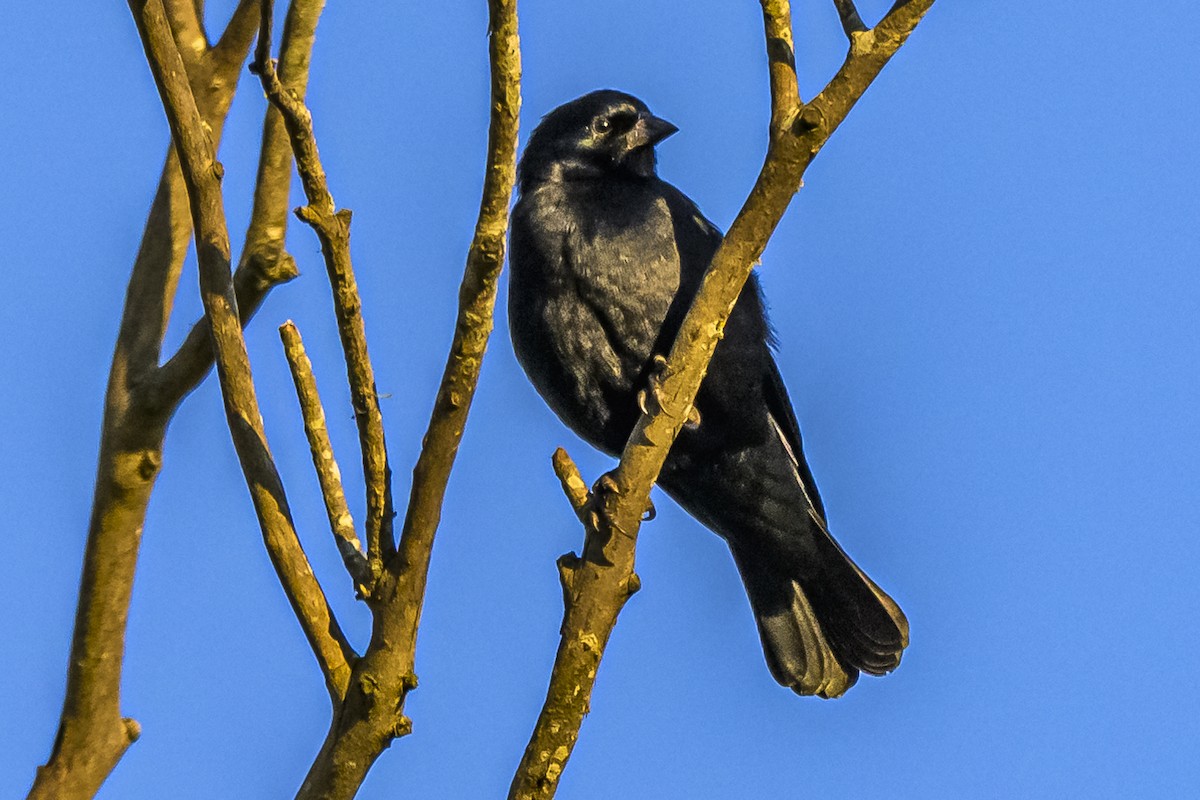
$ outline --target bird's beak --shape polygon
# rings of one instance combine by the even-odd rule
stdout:
[[[678,131],[676,126],[665,120],[649,114],[640,116],[632,132],[633,146],[638,147],[647,145],[653,146]]]

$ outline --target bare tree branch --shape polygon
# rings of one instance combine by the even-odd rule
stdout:
[[[367,497],[366,537],[368,562],[373,576],[381,575],[384,561],[392,556],[395,547],[392,529],[390,474],[384,433],[372,365],[369,358],[362,309],[350,255],[349,240],[351,211],[336,209],[319,156],[311,116],[304,104],[283,88],[270,57],[272,2],[265,0],[261,5],[262,13],[259,41],[252,69],[260,75],[264,90],[272,104],[282,115],[290,137],[297,167],[309,204],[297,210],[296,214],[313,228],[319,238],[334,298],[334,309],[346,362],[347,372],[359,435]]]
[[[67,676],[64,706],[54,747],[46,764],[39,769],[28,797],[67,800],[92,797],[137,735],[138,724],[120,715],[120,686],[127,615],[147,505],[160,467],[165,430],[178,401],[166,405],[153,400],[157,361],[191,232],[191,223],[186,192],[173,146],[168,155],[130,278],[107,390],[95,489]],[[201,58],[189,67],[188,78],[205,96],[204,119],[216,141],[220,138],[248,41],[238,53],[231,42],[224,59]],[[171,6],[177,31],[199,31],[196,4],[174,1]]]
[[[674,440],[686,422],[709,361],[738,295],[795,192],[809,163],[932,4],[933,0],[901,0],[873,30],[857,35],[843,66],[821,93],[808,104],[801,104],[796,94],[788,0],[761,0],[770,66],[772,101],[770,144],[764,165],[750,194],[713,259],[673,345],[658,391],[659,407],[642,416],[629,439],[616,470],[594,490],[588,504],[601,510],[586,532],[583,559],[570,554],[559,560],[565,605],[561,639],[544,706],[510,790],[509,798],[552,798],[586,712],[600,659],[622,606],[639,585],[634,569],[636,538],[644,512],[649,506],[649,494]],[[573,506],[578,508],[576,491],[568,491]]]
[[[314,467],[317,473],[331,529],[340,554],[360,596],[368,596],[373,581],[367,560],[356,532],[341,480],[340,472],[333,451],[314,375],[299,332],[293,322],[287,321],[279,330],[299,400]]]
[[[783,130],[785,122],[803,104],[799,95],[795,63],[794,45],[789,0],[762,0],[764,29],[768,59],[768,70],[771,104],[770,133],[773,138]]]
[[[288,204],[292,163],[291,146],[281,117],[272,105],[266,111],[251,220],[234,280],[239,312],[244,325],[272,287],[292,279],[297,273],[294,261],[283,250],[289,210]],[[157,406],[170,406],[177,403],[200,383],[212,365],[212,349],[207,318],[202,317],[192,328],[178,351],[153,377],[153,385],[146,390]],[[296,96],[302,98],[306,90],[316,26],[325,0],[293,0],[289,6],[282,38],[279,73]],[[256,31],[259,18],[257,0],[242,0],[230,25],[245,16],[252,19]],[[239,69],[249,45],[248,39],[237,39],[244,46],[233,72]],[[228,30],[217,47],[232,46],[234,39]]]
[[[300,546],[282,485],[267,446],[234,296],[230,266],[230,253],[220,186],[221,169],[203,124],[159,0],[129,0],[169,122],[190,199],[197,246],[202,300],[210,322],[217,367],[229,426],[271,560],[321,668],[333,698],[343,695],[356,656],[343,634]]]
[[[318,232],[331,281],[363,448],[369,514],[379,522],[367,522],[368,559],[381,558],[371,569],[377,579],[367,599],[375,619],[371,644],[356,665],[347,693],[336,706],[329,733],[298,794],[298,798],[352,798],[378,755],[396,738],[411,731],[411,722],[402,714],[406,696],[416,685],[414,666],[416,636],[423,602],[431,547],[446,486],[473,395],[492,322],[497,278],[502,264],[508,209],[515,177],[520,68],[515,0],[493,0],[489,3],[492,97],[487,169],[481,208],[460,292],[460,307],[453,345],[414,478],[414,486],[399,553],[392,554],[390,481],[374,384],[349,253],[349,211],[336,211],[321,165],[309,112],[274,71],[269,55],[270,0],[263,0],[263,19],[255,62],[268,98],[283,114],[309,204],[296,212]]]
[[[203,20],[203,0],[164,0],[164,10],[167,16],[183,61],[189,69],[189,73],[195,73],[195,68],[210,50]]]
[[[589,513],[589,495],[588,488],[574,462],[566,451],[562,448],[557,448],[552,458],[553,467],[565,494],[580,520],[585,525],[590,524]]]
[[[245,54],[253,40],[259,24],[259,18],[256,0],[240,0],[218,42],[211,49],[212,56],[218,63],[233,59],[239,66],[245,61]]]
[[[402,531],[397,569],[407,570],[412,583],[412,600],[420,607],[432,544],[439,522],[444,495],[474,394],[493,319],[497,281],[503,264],[509,205],[515,179],[521,72],[516,0],[489,0],[490,21],[491,107],[487,162],[482,202],[459,294],[459,310],[452,344],[418,462],[414,469],[409,504]]]

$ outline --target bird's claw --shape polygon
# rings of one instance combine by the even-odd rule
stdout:
[[[611,473],[604,473],[596,481],[590,489],[588,501],[588,510],[590,527],[594,530],[599,531],[603,529],[603,523],[607,523],[611,526],[612,521],[608,510],[609,500],[615,497],[619,492],[619,488]]]
[[[667,364],[666,358],[660,354],[655,354],[647,373],[647,389],[640,390],[637,394],[637,400],[639,408],[643,414],[657,413],[661,408],[661,389],[663,378],[663,374]]]
[[[638,409],[644,414],[656,413],[662,409],[661,392],[663,381],[663,375],[668,362],[662,354],[656,354],[647,373],[647,389],[640,390],[637,394]],[[693,404],[689,409],[687,418],[683,427],[691,432],[699,427],[701,420],[700,414]]]

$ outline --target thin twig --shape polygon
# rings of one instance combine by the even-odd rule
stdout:
[[[317,473],[331,529],[339,552],[359,594],[365,597],[372,583],[369,567],[347,503],[339,469],[333,451],[311,363],[306,354],[300,334],[294,323],[289,320],[282,325],[279,330],[297,393],[314,467]]]
[[[762,171],[714,258],[673,345],[659,385],[659,406],[639,419],[603,497],[603,512],[588,520],[583,560],[569,554],[558,561],[565,603],[561,637],[546,700],[509,792],[510,800],[544,800],[553,796],[585,716],[599,663],[620,610],[639,584],[634,568],[636,538],[650,492],[674,440],[684,424],[723,328],[746,280],[797,189],[809,163],[932,4],[933,0],[910,0],[898,4],[872,33],[851,49],[838,73],[811,103],[801,104],[796,93],[789,4],[784,0],[762,0],[772,96],[770,143]],[[577,503],[577,493],[568,491],[573,507]]]
[[[589,493],[587,485],[574,462],[566,451],[562,448],[557,448],[552,457],[553,468],[559,480],[564,493],[582,523],[588,524],[587,515],[588,511]]]
[[[358,427],[367,499],[366,539],[368,560],[373,577],[382,574],[384,562],[395,552],[392,517],[391,483],[385,438],[372,365],[369,357],[361,303],[351,261],[349,243],[351,211],[336,209],[320,159],[310,113],[303,103],[283,85],[270,58],[272,1],[262,0],[260,34],[252,71],[260,75],[264,91],[272,104],[283,116],[308,204],[295,212],[314,229],[320,241],[332,290],[339,333],[345,358],[352,402]]]

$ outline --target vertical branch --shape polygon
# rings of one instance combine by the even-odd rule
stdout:
[[[521,71],[516,0],[489,0],[489,52],[491,68],[491,114],[483,198],[459,294],[459,309],[453,340],[420,456],[415,467],[408,509],[401,536],[398,568],[407,570],[414,581],[411,601],[419,604],[446,488],[470,408],[493,321],[497,281],[503,264],[509,205],[515,178]]]
[[[795,66],[794,44],[789,0],[763,0],[762,4],[767,54],[771,104],[770,130],[773,138],[782,129],[785,122],[796,110],[801,103]]]
[[[717,251],[671,349],[658,391],[658,408],[642,416],[628,440],[617,469],[602,481],[605,491],[589,496],[588,504],[601,512],[588,518],[583,560],[570,553],[559,560],[565,607],[562,634],[544,705],[510,789],[509,800],[552,797],[577,739],[603,652],[621,608],[640,583],[634,570],[636,539],[652,488],[672,444],[686,420],[714,349],[740,292],[797,189],[809,163],[927,11],[934,0],[901,0],[873,30],[857,35],[842,67],[820,94],[806,105],[800,102],[796,90],[789,4],[784,0],[762,0],[772,95],[770,141],[764,165],[747,199]],[[561,457],[555,463],[565,487],[575,487],[577,480]],[[577,490],[567,492],[578,511]]]

